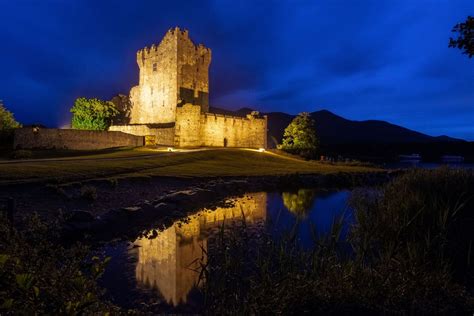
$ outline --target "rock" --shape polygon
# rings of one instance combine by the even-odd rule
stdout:
[[[128,212],[136,212],[141,210],[142,208],[138,206],[134,206],[130,207],[125,207],[122,209]]]
[[[157,199],[155,207],[156,209],[161,203],[165,203],[170,209],[177,208],[188,207],[194,204],[199,197],[197,193],[202,191],[196,190],[182,190],[184,191],[179,191],[169,194]],[[159,206],[162,207],[164,206]]]

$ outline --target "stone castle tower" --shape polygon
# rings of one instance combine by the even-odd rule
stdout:
[[[131,109],[130,124],[158,124],[175,123],[177,106],[189,103],[200,106],[203,113],[209,111],[209,77],[208,73],[211,60],[211,50],[201,44],[195,45],[189,37],[187,30],[182,31],[177,27],[168,31],[158,46],[154,45],[137,51],[137,62],[140,70],[139,85],[132,88],[130,92]]]
[[[126,101],[119,101],[127,105],[127,120],[125,124],[110,126],[109,130],[122,132],[141,136],[145,136],[149,145],[158,145],[184,147],[232,147],[267,148],[267,118],[256,112],[249,113],[245,116],[233,116],[209,112],[209,67],[211,60],[211,50],[200,44],[196,45],[191,41],[187,30],[183,31],[176,27],[167,32],[159,45],[153,45],[137,51],[137,61],[139,68],[139,85],[132,88],[129,97],[123,96]]]

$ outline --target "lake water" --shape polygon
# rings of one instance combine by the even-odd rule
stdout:
[[[447,166],[451,168],[455,168],[474,169],[474,163],[438,163],[434,162],[412,161],[406,161],[404,162],[398,162],[388,163],[382,164],[382,167],[390,169],[407,168],[416,168],[429,169],[433,169],[444,166]]]
[[[206,262],[206,251],[215,239],[211,237],[217,234],[225,218],[226,228],[233,222],[241,222],[244,215],[248,229],[268,229],[275,238],[295,227],[300,244],[304,247],[312,246],[313,239],[312,225],[316,228],[316,232],[324,233],[329,231],[335,219],[344,217],[345,225],[342,232],[343,238],[347,234],[350,224],[353,220],[351,211],[347,205],[350,191],[327,192],[308,189],[301,189],[291,192],[269,192],[249,193],[242,197],[232,199],[233,207],[220,207],[214,210],[203,209],[185,221],[177,221],[170,227],[157,233],[151,238],[139,238],[132,242],[120,242],[106,246],[104,250],[105,254],[112,257],[111,261],[102,281],[116,304],[126,307],[136,306],[140,302],[157,306],[160,311],[171,312],[190,312],[198,310],[201,299],[196,287],[199,279],[199,262]]]

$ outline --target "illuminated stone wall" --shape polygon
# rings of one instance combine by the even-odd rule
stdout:
[[[211,50],[202,44],[196,45],[191,41],[187,30],[177,32],[177,67],[178,71],[177,76],[178,94],[179,92],[178,101],[179,105],[189,103],[201,106],[201,112],[209,112],[209,67],[211,60]]]
[[[208,250],[208,242],[207,237],[214,231],[218,230],[223,221],[240,220],[243,213],[248,224],[266,220],[266,210],[267,198],[266,193],[252,193],[244,197],[236,199],[234,206],[227,208],[218,208],[214,210],[203,210],[183,223],[176,223],[167,229],[159,233],[155,239],[139,238],[134,243],[137,247],[130,250],[137,254],[136,279],[139,285],[149,288],[157,289],[168,303],[176,305],[187,301],[188,294],[198,281],[199,273],[193,270],[199,271],[200,262],[206,263],[207,259],[205,255]]]
[[[266,140],[267,118],[256,115],[249,115],[245,118],[209,113],[201,113],[199,105],[186,104],[177,108],[176,133],[176,146],[185,147],[207,146],[212,147],[237,147],[266,148]]]
[[[189,103],[177,108],[177,117],[175,129],[176,135],[176,146],[181,147],[197,147],[205,145],[202,140],[201,129],[201,106],[193,105]]]
[[[153,45],[137,52],[137,61],[140,70],[139,85],[132,88],[130,92],[130,125],[112,126],[110,131],[120,131],[142,136],[155,135],[158,144],[170,146],[187,147],[209,146],[214,147],[237,147],[266,148],[267,119],[256,115],[250,115],[245,118],[227,116],[209,113],[209,67],[211,60],[211,50],[201,44],[195,45],[189,37],[188,31],[181,31],[178,27],[168,31],[158,46]],[[172,124],[176,128],[162,127],[158,126]]]
[[[211,59],[211,50],[201,45],[196,46],[189,37],[188,32],[176,28],[168,31],[158,46],[154,45],[137,51],[137,62],[140,70],[139,85],[132,88],[130,92],[131,110],[131,124],[164,123],[175,122],[177,105],[189,102],[203,106],[203,111],[208,111],[208,96],[209,92],[208,79],[208,70]]]
[[[262,118],[256,115],[249,115],[245,118],[228,116],[210,113],[201,114],[201,135],[204,145],[204,146],[219,147],[225,146],[232,147],[266,148],[266,140],[267,120],[266,116]]]
[[[92,150],[117,147],[138,147],[144,145],[144,138],[139,136],[127,134],[117,131],[116,132],[66,129],[50,129],[40,128],[35,132],[33,128],[21,128],[14,131],[14,148],[19,149],[61,149],[84,150]]]
[[[155,136],[156,142],[157,145],[174,146],[175,138],[175,126],[168,127],[158,126],[151,124],[135,124],[133,125],[116,125],[110,126],[109,131],[119,131],[135,135],[144,136],[152,135]]]

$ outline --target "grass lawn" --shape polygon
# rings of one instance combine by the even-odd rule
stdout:
[[[82,180],[116,178],[161,176],[172,177],[197,177],[277,175],[294,173],[309,174],[315,173],[362,172],[377,171],[378,169],[360,166],[333,165],[312,161],[306,161],[269,152],[260,152],[252,150],[236,149],[220,149],[201,151],[174,153],[151,151],[144,149],[137,150],[126,150],[72,158],[65,158],[58,161],[51,160],[14,162],[0,164],[0,185],[6,185],[16,183],[57,182],[63,183]]]
[[[27,159],[66,159],[95,158],[105,157],[104,158],[116,157],[145,155],[151,153],[145,148],[134,149],[129,147],[121,147],[119,148],[115,148],[96,150],[78,150],[56,149],[49,149],[26,150],[32,155]],[[10,149],[0,148],[0,162],[18,161],[12,157],[14,151]]]

